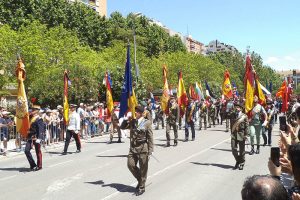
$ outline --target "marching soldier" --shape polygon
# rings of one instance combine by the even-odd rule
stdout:
[[[26,145],[25,148],[25,154],[30,165],[30,169],[34,171],[37,171],[42,169],[42,160],[41,143],[43,136],[44,131],[45,133],[45,127],[44,123],[42,119],[39,115],[40,106],[34,105],[30,114],[30,127]],[[30,151],[31,150],[34,145],[34,147],[36,152],[37,160],[37,165],[35,162]]]
[[[136,189],[136,196],[142,195],[145,191],[145,185],[147,177],[148,165],[149,157],[153,151],[153,135],[151,121],[144,118],[143,115],[144,109],[142,106],[138,106],[135,108],[136,112],[136,120],[134,119],[130,120],[129,124],[126,125],[126,121],[121,125],[122,129],[130,127],[130,147],[127,164],[129,169],[138,182]]]
[[[228,132],[229,130],[229,122],[232,116],[232,114],[235,115],[231,112],[233,112],[234,105],[233,98],[231,98],[227,101],[226,102],[225,117],[226,131],[224,132]]]
[[[251,150],[249,154],[249,155],[253,155],[254,153],[254,138],[256,135],[257,148],[255,153],[258,154],[260,153],[260,137],[262,133],[262,127],[266,125],[267,123],[267,114],[264,108],[259,104],[257,96],[254,96],[254,106],[251,111],[251,117],[249,121],[250,129],[250,134]],[[261,116],[263,116],[264,120],[265,121],[261,121]]]
[[[267,116],[267,124],[263,130],[262,136],[263,136],[264,143],[263,146],[267,145],[271,146],[272,138],[271,140],[272,135],[272,131],[274,124],[274,116],[275,110],[274,105],[272,101],[268,101],[267,104],[266,110]],[[269,134],[267,135],[266,136],[266,131]]]
[[[204,99],[201,99],[200,110],[200,114],[199,118],[200,118],[199,122],[200,128],[199,128],[201,131],[202,127],[202,121],[203,119],[204,127],[205,131],[207,128],[207,107],[205,103],[204,104]]]
[[[111,144],[113,139],[113,137],[115,130],[117,131],[118,135],[118,139],[117,143],[121,143],[121,131],[120,129],[118,116],[116,115],[115,110],[117,107],[118,106],[114,106],[114,109],[112,111],[112,128],[110,132],[110,141],[107,143]]]
[[[216,108],[213,102],[212,101],[211,99],[210,102],[209,113],[208,111],[209,115],[208,114],[209,119],[209,127],[207,128],[211,128],[211,125],[212,123],[215,128],[215,118]]]
[[[76,153],[80,153],[81,151],[81,145],[79,133],[80,129],[80,117],[78,113],[76,111],[76,107],[78,107],[74,104],[71,104],[70,107],[69,122],[67,127],[65,144],[63,153],[61,154],[66,156],[67,152],[71,137],[72,137],[75,139],[76,145],[77,148]]]
[[[178,106],[174,98],[174,96],[171,96],[170,99],[168,109],[169,109],[168,112],[166,120],[166,134],[167,142],[166,146],[169,147],[170,145],[170,131],[171,127],[173,128],[174,132],[174,146],[177,146],[178,142],[178,129],[177,125],[179,116]]]
[[[193,101],[191,98],[189,98],[188,105],[186,109],[185,128],[185,140],[183,141],[187,142],[188,141],[189,133],[188,127],[190,126],[191,127],[192,137],[192,141],[196,140],[195,139],[195,126],[194,128],[195,113],[196,111],[194,102]]]
[[[236,161],[236,163],[234,169],[240,168],[238,169],[242,171],[245,163],[245,142],[249,133],[249,124],[247,115],[242,112],[242,110],[244,110],[242,106],[236,103],[235,108],[234,115],[231,119],[231,145],[232,153]]]

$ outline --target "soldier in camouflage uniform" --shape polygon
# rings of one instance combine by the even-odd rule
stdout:
[[[201,99],[200,107],[199,118],[200,118],[199,121],[199,127],[201,128],[199,128],[201,131],[202,127],[202,121],[203,119],[204,127],[205,131],[207,128],[207,107],[205,103],[204,104],[204,99]]]
[[[249,124],[247,115],[242,112],[242,110],[244,110],[242,106],[238,104],[235,104],[235,107],[233,113],[234,113],[231,118],[231,145],[232,153],[236,161],[234,168],[235,169],[239,168],[239,170],[243,170],[243,169],[245,162],[245,142],[249,133]]]
[[[166,146],[169,147],[170,145],[170,131],[171,127],[173,128],[174,132],[174,146],[177,146],[178,142],[177,143],[178,137],[178,129],[177,125],[179,117],[179,110],[178,105],[175,100],[173,96],[171,96],[169,103],[168,109],[168,114],[166,114],[167,118],[166,119],[167,123],[166,124],[166,134],[167,142]]]
[[[122,122],[122,128],[130,127],[130,148],[129,152],[127,165],[129,169],[138,182],[136,189],[136,195],[142,195],[145,191],[145,185],[147,177],[148,165],[149,157],[153,151],[153,137],[152,126],[151,122],[143,117],[144,108],[141,106],[136,106],[136,118],[130,121],[129,125],[124,125]]]
[[[208,119],[209,127],[207,128],[211,128],[211,125],[212,123],[215,128],[215,120],[216,108],[212,101],[210,99],[210,105],[208,115],[208,117],[209,121]]]

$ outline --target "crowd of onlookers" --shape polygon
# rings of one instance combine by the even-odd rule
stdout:
[[[263,176],[255,175],[247,178],[244,184],[241,192],[243,200],[300,200],[300,142],[299,144],[300,136],[300,102],[293,99],[290,103],[289,110],[286,114],[287,119],[288,117],[288,122],[286,131],[280,130],[280,137],[278,145],[280,149],[280,153],[279,166],[278,166],[269,158],[268,165],[270,175],[261,175]]]

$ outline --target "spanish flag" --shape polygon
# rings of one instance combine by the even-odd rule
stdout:
[[[28,104],[24,85],[23,81],[25,80],[26,76],[25,70],[25,66],[22,61],[20,58],[17,64],[16,74],[18,82],[18,92],[17,96],[16,113],[16,130],[21,134],[23,138],[26,138],[28,134],[28,131],[30,127],[29,121]]]
[[[185,109],[188,103],[188,101],[186,91],[184,85],[183,79],[182,77],[182,73],[180,70],[179,75],[178,89],[177,93],[178,105],[180,109],[180,116],[182,117],[184,115]]]
[[[254,73],[253,68],[251,63],[251,59],[249,55],[247,55],[246,60],[246,65],[245,67],[246,69],[244,81],[245,87],[245,111],[248,115],[248,112],[252,110],[253,106],[254,96],[255,88],[255,84]]]
[[[64,111],[63,113],[64,121],[65,125],[68,125],[69,121],[69,111],[68,94],[68,86],[70,82],[70,79],[69,79],[67,70],[65,70],[64,73],[64,94],[63,107]]]
[[[112,96],[112,92],[111,87],[112,83],[110,75],[108,72],[106,72],[105,77],[105,84],[107,89],[106,92],[106,101],[108,112],[108,117],[110,117],[111,116],[114,105]]]
[[[167,114],[168,110],[167,107],[168,109],[169,93],[169,88],[167,78],[167,70],[166,65],[163,65],[163,76],[164,84],[163,91],[161,99],[161,105],[163,112]]]
[[[224,75],[223,88],[222,86],[223,95],[228,98],[231,98],[233,94],[232,89],[232,88],[230,80],[230,75],[228,70],[226,68]]]

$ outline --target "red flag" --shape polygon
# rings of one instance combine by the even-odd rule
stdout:
[[[281,87],[276,94],[276,97],[281,97],[282,99],[282,107],[281,112],[286,112],[288,108],[288,97],[289,95],[288,88],[286,80],[283,81],[285,82],[283,82]]]
[[[180,109],[180,116],[182,117],[184,115],[185,109],[188,103],[187,95],[185,89],[183,80],[182,76],[182,72],[180,70],[179,75],[178,90],[177,95],[178,101],[178,105]]]
[[[194,99],[192,100],[197,100],[198,99],[198,95],[196,93],[192,84],[191,84],[189,88],[189,92],[190,98]]]

